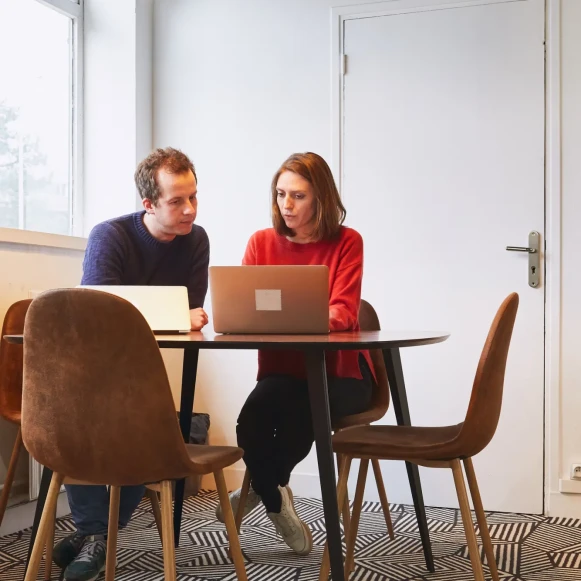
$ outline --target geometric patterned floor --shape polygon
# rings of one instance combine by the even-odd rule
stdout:
[[[365,503],[361,518],[355,556],[356,568],[349,581],[473,581],[462,524],[455,509],[427,508],[436,572],[430,575],[426,570],[412,506],[390,505],[396,537],[392,542],[387,535],[384,518],[379,503]],[[581,581],[581,520],[504,513],[487,513],[501,581]],[[296,497],[295,504],[300,515],[311,527],[315,545],[312,553],[305,557],[296,556],[279,540],[262,507],[258,507],[244,521],[241,534],[241,544],[246,560],[249,581],[317,581],[325,537],[321,501]],[[181,545],[176,551],[178,581],[235,581],[236,577],[226,549],[227,543],[224,526],[216,521],[214,513],[218,498],[215,491],[202,491],[198,496],[188,499],[184,506]],[[116,581],[163,581],[163,562],[160,542],[148,503],[143,502],[137,510],[129,526],[119,534]],[[30,529],[0,538],[0,581],[22,581]],[[58,520],[56,538],[68,535],[74,528],[67,517]],[[489,571],[485,566],[485,578],[490,579]],[[58,571],[53,571],[53,579],[58,579]]]

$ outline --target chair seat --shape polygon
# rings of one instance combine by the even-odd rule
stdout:
[[[186,444],[186,449],[192,464],[192,472],[196,474],[208,474],[222,469],[231,465],[242,458],[244,453],[241,448],[230,446],[212,446],[206,445]]]
[[[372,408],[361,413],[342,417],[334,422],[333,421],[332,428],[334,432],[342,430],[356,426],[368,425],[381,419],[385,415],[385,411],[381,409]]]
[[[356,457],[371,457],[384,459],[405,460],[446,460],[462,457],[462,451],[459,446],[458,436],[464,424],[441,427],[389,426],[380,426],[376,425],[355,427],[342,430],[333,436],[333,448],[336,453],[345,454]]]
[[[213,446],[203,445],[187,444],[185,445],[191,464],[191,474],[209,474],[222,469],[231,465],[243,457],[243,449],[231,446]],[[86,485],[105,484],[111,483],[98,483],[85,480],[80,480],[66,476],[64,482],[66,484]],[[159,481],[152,481],[151,484],[155,484]],[[171,480],[174,478],[169,476],[166,478]]]

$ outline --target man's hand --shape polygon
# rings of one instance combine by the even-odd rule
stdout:
[[[208,322],[208,316],[202,308],[190,309],[191,331],[200,331]]]

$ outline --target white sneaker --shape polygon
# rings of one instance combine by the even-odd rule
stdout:
[[[273,523],[277,531],[282,537],[286,544],[299,555],[307,555],[312,551],[313,543],[311,531],[306,524],[299,517],[294,507],[292,491],[288,485],[284,487],[279,487],[282,499],[282,504],[280,513],[275,513],[269,512],[267,515]]]
[[[243,515],[244,518],[248,514],[261,503],[261,498],[250,486]],[[238,489],[229,494],[229,498],[234,516],[235,518],[238,509],[241,493],[241,489]],[[218,521],[224,523],[224,518],[222,508],[219,502],[216,508],[216,517]]]

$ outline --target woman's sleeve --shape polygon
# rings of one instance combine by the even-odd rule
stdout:
[[[346,243],[341,250],[342,254],[335,278],[330,290],[329,318],[331,331],[344,331],[354,329],[357,323],[360,304],[362,277],[363,273],[363,241],[360,235],[352,230],[353,235]]]

